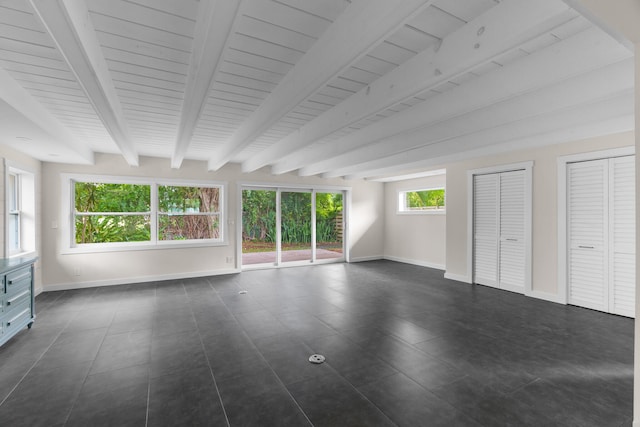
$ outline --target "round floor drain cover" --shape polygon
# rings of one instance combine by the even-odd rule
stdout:
[[[240,292],[239,290],[239,294],[243,295],[241,294],[246,294],[249,292],[245,290],[241,290]]]
[[[309,362],[316,364],[320,364],[324,362],[325,361],[325,357],[322,355],[318,354],[314,354],[309,357]]]

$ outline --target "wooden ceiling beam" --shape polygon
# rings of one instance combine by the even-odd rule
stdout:
[[[379,155],[390,155],[396,152],[406,150],[425,142],[393,137],[416,129],[428,127],[458,116],[488,107],[503,100],[540,89],[563,81],[586,71],[620,61],[630,56],[628,51],[612,39],[603,39],[599,29],[592,28],[494,71],[427,100],[411,108],[379,121],[363,129],[320,147],[314,147],[307,151],[307,164],[300,169],[299,174],[305,176],[323,173],[349,160],[362,161],[362,158],[369,159],[372,154],[365,146],[375,141],[394,138],[397,144],[387,146],[387,152]],[[276,174],[287,172],[299,164],[295,155],[293,159],[284,158],[281,162],[273,166],[272,172]]]
[[[344,176],[352,179],[369,177],[443,164],[480,156],[488,156],[502,152],[516,150],[523,147],[530,148],[578,140],[584,137],[609,134],[633,130],[633,110],[634,98],[633,89],[624,89],[608,94],[602,98],[559,109],[549,109],[542,113],[518,120],[511,120],[502,124],[497,124],[440,140],[420,147],[368,162],[335,169],[322,175],[325,178]],[[422,133],[418,132],[411,137],[422,138]]]
[[[432,2],[425,0],[352,0],[345,10],[286,75],[279,84],[234,134],[219,152],[209,160],[209,170],[217,170],[239,153],[249,144],[270,128],[300,103],[309,97],[399,28],[408,20],[427,7]]]
[[[566,5],[555,0],[546,0],[533,2],[526,0],[505,0],[446,37],[439,46],[427,49],[305,125],[301,128],[244,163],[243,171],[248,172],[274,162],[295,151],[300,153],[298,164],[293,163],[289,170],[297,169],[306,159],[304,149],[315,142],[337,131],[383,111],[399,103],[447,81],[491,60],[544,33],[575,16]]]
[[[193,45],[180,121],[174,151],[171,162],[172,168],[179,168],[186,154],[199,119],[206,105],[211,86],[222,61],[222,56],[239,14],[241,3],[248,3],[235,0],[200,0],[198,16],[196,23]]]
[[[123,114],[121,105],[105,59],[90,18],[88,9],[84,0],[29,0],[31,5],[73,73],[122,155],[131,166],[138,166],[139,160]]]

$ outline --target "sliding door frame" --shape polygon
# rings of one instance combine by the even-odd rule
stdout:
[[[324,264],[342,262],[350,262],[349,217],[351,210],[351,187],[294,184],[265,182],[238,182],[237,187],[236,239],[236,265],[239,270],[249,269],[293,267],[295,266]],[[242,265],[242,215],[243,211],[242,200],[242,193],[244,189],[276,191],[276,231],[277,235],[276,250],[276,264],[258,264],[254,267]],[[312,200],[312,258],[308,261],[282,263],[281,236],[281,195],[282,191],[301,192],[310,191]],[[343,193],[343,256],[335,259],[316,259],[316,193]]]

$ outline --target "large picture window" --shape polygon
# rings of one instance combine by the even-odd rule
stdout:
[[[70,247],[87,250],[94,248],[107,248],[164,246],[174,244],[223,244],[222,215],[224,184],[203,182],[132,179],[116,177],[67,176],[71,184],[70,205],[72,211]]]

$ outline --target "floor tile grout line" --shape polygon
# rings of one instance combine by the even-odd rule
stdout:
[[[209,357],[207,353],[199,326],[192,307],[191,303],[188,304],[189,308],[194,321],[200,342],[202,350],[204,354],[214,385],[227,425],[227,427],[230,427],[230,423],[226,409],[214,374]],[[215,290],[207,278],[207,282],[211,288],[215,291]],[[187,292],[187,299],[189,296]],[[186,287],[185,290],[186,293]]]
[[[155,324],[152,320],[151,335],[148,353],[147,376],[147,396],[145,416],[145,427],[148,427],[149,419],[150,398],[151,394],[151,365],[152,347],[153,333]],[[153,291],[153,304],[154,306],[153,315],[155,318],[157,295],[157,284],[158,283],[154,282]]]
[[[271,365],[266,359],[262,353],[255,344],[253,340],[248,336],[244,327],[240,323],[234,312],[231,311],[224,300],[220,298],[225,308],[233,318],[236,324],[241,328],[242,332],[251,344],[251,345],[256,351],[269,368],[271,372],[286,392],[308,422],[310,426],[314,426],[306,413],[299,404],[297,400],[293,396],[282,380],[277,374]],[[241,288],[237,285],[236,285],[238,290]]]
[[[85,384],[88,377],[90,376],[91,370],[98,356],[98,354],[104,343],[106,339],[108,331],[112,324],[115,318],[115,312],[114,312],[110,322],[109,326],[105,328],[105,331],[101,342],[97,352],[89,367],[80,387],[67,414],[63,423],[64,427],[68,422],[73,410],[76,406],[79,397]]]
[[[16,384],[9,392],[1,402],[0,400],[0,407],[7,401],[12,394],[19,386],[36,365],[40,362],[42,358],[49,350],[59,338],[60,336],[68,326],[71,322],[71,319],[69,319],[63,328],[61,328],[57,335],[51,343],[42,353],[38,358],[29,368]]]
[[[256,351],[257,351],[261,358],[269,367],[271,371],[278,380],[279,383],[283,386],[287,393],[292,399],[305,417],[309,422],[312,427],[314,425],[293,395],[292,395],[287,386],[276,372],[250,336],[246,332],[245,328],[239,323],[235,313],[232,312],[227,308],[238,324],[242,328],[243,332]],[[380,412],[392,425],[397,426],[397,425],[385,412],[372,402],[336,370],[331,366],[330,362],[327,362],[327,366],[339,377],[345,381],[351,387],[355,390],[358,395],[378,409]],[[310,354],[312,354],[312,349],[307,343],[300,339],[300,343],[305,347]],[[290,331],[291,330],[284,325],[283,326]],[[299,338],[296,334],[293,335]]]

